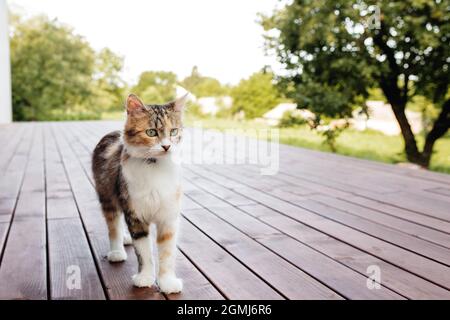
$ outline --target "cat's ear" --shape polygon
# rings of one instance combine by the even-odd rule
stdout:
[[[188,100],[190,95],[189,92],[186,92],[185,94],[175,100],[171,103],[171,107],[172,107],[174,111],[178,112],[183,111],[184,108]]]
[[[145,106],[143,102],[139,99],[139,97],[134,94],[129,94],[126,101],[126,106],[127,114],[128,114],[145,110]]]

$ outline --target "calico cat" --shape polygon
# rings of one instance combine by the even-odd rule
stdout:
[[[159,260],[158,284],[161,291],[167,293],[174,293],[182,291],[182,280],[176,277],[175,270],[176,242],[180,212],[180,203],[182,192],[180,182],[180,164],[174,160],[179,153],[183,130],[182,117],[187,95],[174,101],[161,105],[145,105],[136,95],[130,94],[126,102],[127,117],[124,130],[112,132],[103,137],[97,145],[93,153],[92,166],[96,189],[109,232],[110,250],[107,257],[110,262],[124,261],[128,257],[123,245],[133,243],[139,266],[138,273],[131,278],[136,287],[151,287],[155,282],[153,258],[149,232],[151,223],[156,225]],[[129,236],[123,224],[122,213],[128,226]]]

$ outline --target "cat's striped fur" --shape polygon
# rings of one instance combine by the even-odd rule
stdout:
[[[139,265],[138,272],[133,278],[133,284],[139,287],[152,286],[155,281],[153,260],[149,233],[151,224],[156,224],[159,260],[158,284],[162,292],[171,293],[182,291],[182,281],[175,276],[175,258],[181,193],[179,163],[173,159],[178,154],[182,135],[182,115],[186,96],[163,105],[144,105],[136,95],[129,95],[126,102],[127,118],[124,130],[112,132],[103,137],[94,150],[92,161],[92,168],[97,192],[108,227],[110,242],[110,251],[107,258],[112,262],[123,261],[127,258],[123,245],[132,241]],[[127,234],[122,221],[124,216],[131,238]]]

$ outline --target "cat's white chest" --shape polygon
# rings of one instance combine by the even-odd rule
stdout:
[[[162,218],[159,215],[167,214],[168,208],[170,208],[175,200],[176,194],[180,181],[180,170],[179,166],[169,160],[165,161],[158,161],[155,163],[149,164],[142,160],[132,158],[122,164],[122,173],[127,183],[128,191],[133,209],[140,220],[149,223]]]

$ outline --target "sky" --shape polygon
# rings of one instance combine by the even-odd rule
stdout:
[[[278,0],[113,0],[7,0],[12,11],[28,15],[43,13],[73,27],[76,33],[85,37],[94,49],[98,50],[104,47],[108,47],[124,57],[124,79],[132,83],[136,82],[139,74],[143,71],[150,70],[174,71],[180,79],[190,74],[192,67],[196,65],[202,75],[214,77],[225,83],[233,84],[259,70],[265,65],[276,65],[275,58],[265,56],[263,48],[263,31],[256,21],[258,12],[269,13],[278,5]]]

